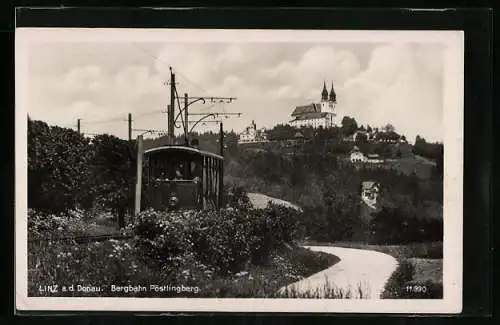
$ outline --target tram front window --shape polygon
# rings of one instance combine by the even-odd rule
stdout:
[[[175,167],[178,167],[175,170],[175,179],[185,179],[184,172],[184,167],[182,163]]]

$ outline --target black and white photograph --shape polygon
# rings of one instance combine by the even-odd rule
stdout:
[[[199,311],[350,312],[443,313],[460,311],[462,282],[463,33],[457,31],[232,30],[17,28],[16,33],[16,307],[21,310]]]

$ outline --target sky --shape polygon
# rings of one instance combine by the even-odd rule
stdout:
[[[337,120],[339,124],[343,116],[353,116],[360,124],[381,127],[389,122],[412,142],[417,134],[431,141],[443,141],[443,102],[444,48],[443,44],[414,41],[410,43],[372,42],[238,42],[145,42],[132,38],[128,41],[112,42],[81,42],[68,40],[59,42],[38,42],[30,45],[27,66],[29,86],[26,91],[29,99],[28,113],[31,118],[45,121],[50,124],[76,128],[77,119],[81,118],[81,130],[87,133],[110,133],[126,139],[128,135],[127,114],[132,112],[134,129],[166,130],[167,120],[164,111],[170,101],[169,80],[169,65],[176,72],[178,95],[237,97],[232,103],[197,103],[190,106],[190,112],[240,112],[242,117],[223,118],[225,129],[240,132],[254,120],[258,128],[268,128],[289,122],[294,107],[320,101],[324,81],[329,91],[333,83],[337,96]],[[218,130],[217,123],[198,124],[197,131]],[[141,132],[134,130],[134,137]]]

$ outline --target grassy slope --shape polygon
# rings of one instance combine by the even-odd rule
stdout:
[[[422,243],[418,243],[406,245],[373,245],[361,243],[349,242],[321,243],[315,242],[308,242],[308,245],[324,245],[340,247],[364,249],[377,251],[388,254],[399,260],[411,258],[442,259],[442,242]]]
[[[414,267],[415,272],[412,280],[422,283],[429,281],[438,283],[442,283],[443,273],[443,259],[413,258],[409,258],[408,260]]]

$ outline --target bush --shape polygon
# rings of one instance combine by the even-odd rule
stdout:
[[[227,207],[240,207],[251,208],[252,205],[247,195],[247,191],[244,187],[240,185],[235,185],[229,186],[225,185],[224,190],[223,205]]]
[[[63,215],[57,215],[48,213],[44,213],[36,212],[32,209],[28,209],[28,216],[27,220],[28,230],[28,239],[31,240],[60,236],[66,235],[69,229],[68,224],[69,219]]]
[[[186,254],[193,253],[197,260],[213,269],[217,274],[225,274],[237,272],[250,263],[256,265],[265,264],[273,250],[293,241],[296,234],[296,210],[279,206],[270,205],[265,209],[255,209],[245,206],[239,208],[229,207],[219,210],[163,212],[151,210],[143,211],[136,219],[131,228],[138,238],[137,243],[140,250],[145,252],[144,256],[147,260],[148,264],[160,269],[164,269],[172,266],[175,260]]]
[[[377,244],[406,244],[418,242],[428,242],[441,241],[443,237],[443,223],[442,219],[428,219],[418,218],[413,211],[405,211],[400,208],[390,208],[384,207],[374,215],[370,223],[370,243]]]
[[[195,215],[188,213],[160,212],[150,209],[140,213],[134,220],[134,224],[130,226],[137,239],[136,244],[137,248],[143,253],[143,261],[149,266],[155,269],[160,270],[167,268],[173,269],[179,257],[192,250],[193,243],[188,236],[187,228],[190,224],[190,221],[195,221]]]
[[[443,286],[441,282],[434,282],[430,280],[423,282],[414,281],[415,268],[409,261],[403,260],[391,276],[386,284],[384,293],[382,294],[382,298],[391,299],[443,299]]]

